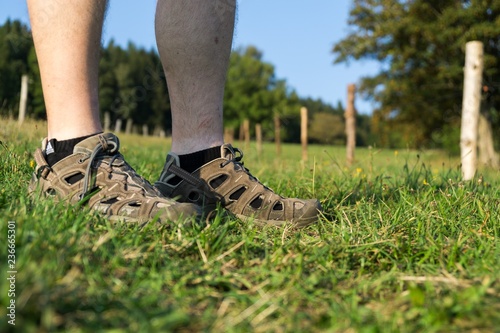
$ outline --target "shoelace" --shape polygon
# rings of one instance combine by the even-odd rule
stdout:
[[[224,167],[230,163],[232,162],[236,165],[243,168],[244,169],[249,173],[249,171],[248,169],[244,167],[244,162],[242,161],[243,157],[243,153],[240,149],[233,147],[227,149],[231,152],[232,158],[227,158],[227,161],[223,162],[220,166]],[[240,154],[239,155],[238,157],[236,153]]]
[[[146,185],[144,180],[125,162],[125,164],[133,173],[132,175],[128,173],[115,170],[113,170],[113,162],[119,158],[123,159],[123,157],[118,151],[118,146],[116,142],[112,140],[100,140],[90,155],[86,158],[82,159],[82,161],[88,158],[90,159],[85,174],[84,178],[83,189],[80,195],[80,201],[84,201],[85,197],[89,191],[88,187],[89,187],[91,176],[91,170],[93,166],[95,160],[100,157],[99,153],[105,153],[108,155],[113,155],[109,161],[110,173],[114,173],[128,177],[130,177],[135,181],[144,185]],[[141,189],[143,193],[146,191],[145,187],[138,184],[132,183],[128,183],[128,187],[129,186],[137,187]]]
[[[244,162],[242,161],[243,157],[243,152],[239,149],[234,147],[230,147],[229,150],[231,152],[232,158],[227,158],[227,161],[223,162],[220,167],[224,167],[230,163],[234,163],[236,168],[237,166],[239,170],[242,170],[249,176],[252,181],[255,181],[261,184],[266,189],[274,193],[274,191],[259,181],[259,179],[251,174],[250,170],[244,166]]]

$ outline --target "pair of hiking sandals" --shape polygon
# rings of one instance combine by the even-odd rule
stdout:
[[[111,220],[145,224],[152,221],[162,224],[181,221],[204,221],[220,207],[240,219],[263,225],[283,225],[288,223],[296,227],[304,227],[317,221],[321,208],[317,199],[307,200],[282,197],[264,185],[243,166],[241,151],[227,143],[222,146],[220,157],[212,160],[191,173],[181,168],[178,155],[171,153],[167,155],[166,162],[158,181],[153,185],[137,174],[135,170],[128,165],[119,151],[119,139],[111,133],[93,135],[74,146],[73,154],[49,167],[44,154],[47,140],[42,143],[42,149],[38,148],[34,155],[36,167],[28,189],[32,195],[40,194],[59,200],[66,200],[71,204],[83,203]]]

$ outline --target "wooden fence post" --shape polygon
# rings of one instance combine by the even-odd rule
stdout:
[[[281,154],[281,125],[280,118],[278,114],[275,114],[274,119],[275,140],[276,148],[276,153],[279,157]]]
[[[227,143],[233,143],[234,141],[234,128],[229,127],[225,127],[224,130],[224,142]]]
[[[109,112],[105,112],[104,115],[104,132],[109,132],[110,130],[111,121],[110,114]]]
[[[354,84],[349,84],[348,87],[347,103],[346,107],[345,116],[346,149],[346,156],[347,164],[351,166],[354,161],[356,141],[356,112],[354,104],[355,96],[355,92],[356,88]]]
[[[126,124],[125,133],[127,134],[131,134],[132,132],[133,124],[133,120],[130,118],[128,118]]]
[[[239,141],[244,141],[245,139],[244,126],[244,122],[242,122],[241,124],[240,122],[238,137]]]
[[[247,150],[249,146],[250,140],[250,123],[249,119],[245,119],[243,123],[244,140],[245,144],[245,150]]]
[[[122,121],[121,119],[117,119],[115,124],[115,128],[114,132],[116,133],[120,133],[121,131]]]
[[[255,128],[256,132],[256,143],[258,156],[260,157],[262,153],[262,127],[260,123],[258,123]]]
[[[479,115],[481,95],[481,89],[483,65],[483,46],[482,42],[476,41],[466,42],[466,52],[464,72],[464,81],[460,143],[462,171],[463,180],[471,180],[474,176],[476,172],[477,162],[477,144]]]
[[[500,168],[500,157],[495,151],[493,139],[494,135],[493,132],[492,127],[486,116],[480,113],[479,117],[478,132],[478,146],[479,162],[484,165],[495,168]]]
[[[302,159],[303,161],[307,161],[308,157],[308,132],[307,134],[308,126],[308,112],[307,108],[303,107],[302,107],[300,111],[301,115],[301,134],[302,154]]]
[[[20,100],[19,107],[19,113],[18,122],[20,126],[24,121],[26,114],[27,103],[28,91],[28,75],[24,74],[22,75],[21,84]]]

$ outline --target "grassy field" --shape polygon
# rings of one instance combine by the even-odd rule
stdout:
[[[358,149],[356,165],[347,168],[342,147],[310,146],[308,162],[300,162],[300,146],[284,145],[281,158],[275,155],[273,144],[264,145],[264,154],[258,158],[253,143],[245,151],[245,165],[263,182],[285,196],[319,198],[325,211],[320,223],[298,231],[288,228],[260,227],[225,218],[218,218],[210,225],[185,228],[148,226],[142,230],[132,225],[114,225],[86,210],[45,201],[33,201],[27,195],[27,184],[33,169],[31,153],[44,135],[44,124],[29,122],[20,132],[15,122],[0,120],[0,245],[0,331],[33,332],[170,332],[249,332],[500,332],[500,171],[481,169],[475,180],[465,183],[460,180],[459,161],[438,151]],[[121,136],[123,154],[135,169],[152,182],[158,177],[168,146],[165,139]],[[9,225],[15,229],[15,298],[10,297],[7,250]],[[15,299],[15,327],[8,323],[9,301]]]

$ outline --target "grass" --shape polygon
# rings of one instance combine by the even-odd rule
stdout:
[[[176,228],[147,226],[144,230],[132,225],[112,225],[92,212],[47,201],[32,201],[27,195],[27,184],[32,171],[31,153],[44,135],[44,124],[30,122],[20,131],[13,122],[1,119],[0,140],[0,217],[0,274],[3,282],[7,276],[7,220],[16,222],[16,327],[7,324],[8,284],[2,282],[0,289],[0,331],[37,332],[193,332],[198,331],[235,332],[498,332],[500,325],[500,175],[498,171],[482,169],[473,181],[461,182],[458,161],[438,151],[358,149],[356,165],[346,167],[342,147],[310,146],[308,162],[300,162],[300,146],[284,145],[282,156],[276,158],[272,144],[266,144],[260,158],[252,144],[244,150],[246,164],[255,176],[284,196],[319,197],[326,212],[318,223],[297,232],[288,228],[263,228],[229,219],[217,218],[211,226]],[[122,136],[122,153],[138,171],[152,182],[159,175],[168,146],[165,139]]]

